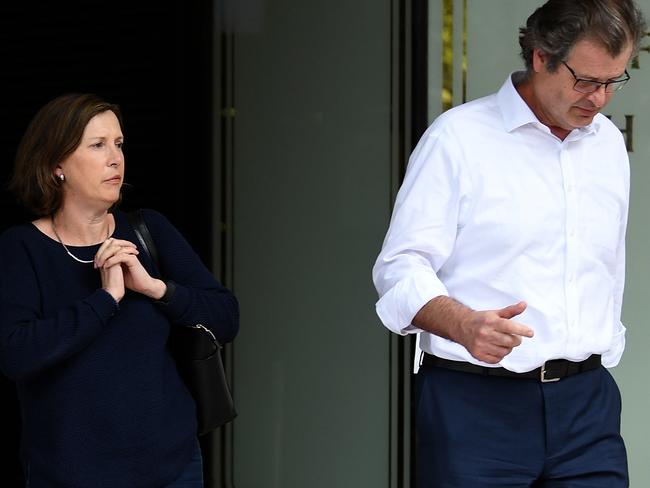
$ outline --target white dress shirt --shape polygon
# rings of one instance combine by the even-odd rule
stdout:
[[[441,115],[424,134],[410,158],[383,247],[373,269],[373,279],[380,297],[375,308],[384,325],[397,334],[419,333],[419,348],[440,357],[523,372],[541,366],[546,360],[559,358],[580,361],[592,354],[602,354],[603,365],[611,367],[618,363],[625,345],[625,328],[620,321],[624,283],[625,241],[629,191],[629,161],[621,132],[605,116],[598,114],[589,126],[573,130],[563,142],[536,118],[508,78],[498,93],[454,108]],[[431,298],[447,295],[475,310],[495,310],[524,300],[529,307],[513,319],[532,328],[535,332],[497,365],[485,364],[472,357],[462,345],[421,330],[411,324],[413,317]]]

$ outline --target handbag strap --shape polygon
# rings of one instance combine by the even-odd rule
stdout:
[[[159,268],[158,254],[152,237],[143,217],[141,208],[128,213],[128,219],[131,224],[142,249],[144,253],[148,255],[153,264],[155,272],[159,279],[161,276]]]
[[[131,224],[142,249],[144,253],[148,255],[152,262],[154,267],[154,270],[158,278],[161,278],[159,267],[158,254],[153,239],[146,223],[144,220],[141,208],[128,213],[128,219]],[[209,335],[211,340],[215,346],[219,349],[222,347],[220,343],[216,338],[210,329],[201,324],[196,324],[188,327],[201,330]]]

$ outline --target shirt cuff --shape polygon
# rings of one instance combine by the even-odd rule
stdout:
[[[449,296],[446,288],[434,274],[424,273],[419,273],[397,283],[380,298],[376,305],[376,311],[383,324],[389,329],[397,334],[404,335],[421,332],[419,328],[412,325],[413,318],[430,300],[438,296]]]

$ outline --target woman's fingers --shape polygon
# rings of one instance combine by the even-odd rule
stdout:
[[[129,247],[116,249],[114,253],[108,253],[101,257],[102,264],[96,264],[96,267],[109,268],[118,264],[125,264],[130,267],[136,264],[133,259],[137,261],[136,257],[139,253],[137,249]]]
[[[95,256],[94,263],[94,267],[97,268],[104,267],[109,259],[121,253],[132,254],[137,254],[137,248],[132,242],[120,239],[109,238],[101,245]]]

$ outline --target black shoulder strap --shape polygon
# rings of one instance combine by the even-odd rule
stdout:
[[[154,265],[156,273],[160,276],[158,257],[156,248],[154,242],[147,226],[144,220],[141,208],[128,213],[128,218],[138,239],[143,252],[149,256]]]

